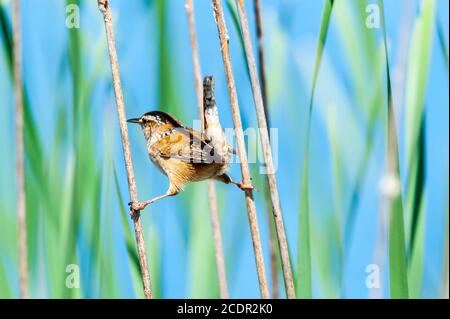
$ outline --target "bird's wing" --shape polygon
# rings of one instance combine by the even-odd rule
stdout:
[[[160,156],[166,158],[175,158],[190,163],[201,163],[224,162],[223,158],[214,150],[214,148],[203,140],[200,133],[188,128],[181,127],[175,129],[168,135],[158,141],[155,146],[158,151]]]

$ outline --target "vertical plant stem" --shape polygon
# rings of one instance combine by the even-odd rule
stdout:
[[[28,298],[28,260],[26,213],[25,179],[24,160],[24,127],[23,123],[24,117],[23,103],[22,78],[21,35],[20,6],[20,0],[14,0],[13,5],[13,39],[14,61],[14,86],[16,101],[15,105],[16,113],[16,167],[17,189],[17,204],[18,226],[19,269],[20,298]]]
[[[409,52],[408,48],[410,40],[411,27],[411,23],[414,13],[414,3],[408,0],[404,0],[399,35],[398,47],[396,61],[398,61],[393,71],[394,79],[394,92],[396,92],[394,106],[395,104],[399,110],[403,104],[406,71]],[[374,252],[374,261],[380,268],[380,287],[371,290],[369,294],[369,298],[374,298],[381,299],[383,295],[383,285],[384,270],[386,251],[386,237],[387,233],[386,212],[386,204],[382,198],[380,201],[378,217],[379,223]],[[370,161],[366,160],[368,164]],[[361,176],[365,174],[364,172]]]
[[[190,42],[192,53],[192,59],[194,75],[197,102],[198,110],[203,131],[204,120],[203,107],[203,96],[202,85],[201,68],[199,58],[198,42],[197,42],[194,11],[194,5],[192,0],[185,0],[185,9],[187,14]]]
[[[110,60],[112,72],[115,96],[120,128],[121,137],[127,176],[128,185],[130,198],[132,202],[137,202],[138,200],[134,171],[126,122],[126,118],[118,63],[113,30],[112,20],[109,7],[109,0],[98,0],[98,5],[99,9],[103,14],[107,39]],[[150,278],[145,250],[145,244],[139,211],[132,211],[137,248],[145,297],[150,300],[152,296]]]
[[[448,44],[446,43],[446,39],[443,26],[438,18],[436,18],[436,30],[438,38],[439,47],[446,66],[447,68],[447,73],[449,70],[449,63]]]
[[[263,102],[265,118],[267,123],[267,127],[270,127],[270,121],[268,109],[268,104],[266,82],[265,57],[264,51],[263,40],[263,26],[262,13],[261,0],[254,0],[254,10],[256,26],[257,40],[258,49],[259,69],[259,75],[261,87],[261,91]]]
[[[259,77],[261,85],[261,90],[263,102],[265,118],[266,119],[267,127],[270,127],[270,119],[269,115],[266,82],[265,58],[263,42],[263,26],[262,13],[261,0],[254,0],[254,8],[255,20],[257,35],[258,54],[259,64]],[[267,214],[269,229],[269,249],[270,261],[271,275],[272,299],[278,299],[279,295],[278,267],[277,258],[277,254],[275,245],[274,222],[270,209],[270,205],[271,201],[269,192],[267,188],[265,188],[264,194],[267,207]]]
[[[388,52],[385,20],[383,2],[382,0],[378,0],[378,4],[380,8],[383,33],[384,47],[386,65],[388,117],[387,138],[387,179],[390,185],[387,195],[387,202],[389,225],[389,254],[390,276],[390,292],[391,298],[408,298],[407,261],[406,254],[404,222],[402,196],[399,169],[398,146],[394,107],[393,102],[391,81]]]
[[[225,70],[234,126],[236,135],[238,156],[239,156],[243,182],[246,186],[251,184],[250,174],[247,157],[240,113],[235,83],[232,69],[231,60],[228,43],[229,39],[224,17],[221,0],[212,0],[215,20],[216,21],[220,43],[222,56]],[[248,216],[257,270],[259,285],[262,298],[269,298],[269,294],[260,239],[256,213],[256,209],[252,191],[246,191],[245,194]]]
[[[413,18],[415,13],[414,9],[415,9],[414,3],[408,0],[404,0],[403,3],[402,15],[400,24],[398,40],[398,48],[395,61],[398,61],[393,70],[393,91],[397,93],[393,98],[399,114],[400,114],[403,106],[405,83],[409,52],[408,48],[410,44],[411,35],[412,27],[411,29]]]
[[[311,120],[314,102],[314,97],[324,48],[326,43],[331,15],[334,3],[334,0],[327,0],[324,5],[319,34],[319,40],[316,51],[310,97],[309,101],[307,122],[306,129],[306,139],[304,151],[304,159],[302,169],[300,206],[299,221],[299,231],[298,240],[299,238],[298,253],[297,294],[300,298],[312,298],[312,273],[310,239],[309,180],[309,155],[311,128]]]
[[[269,207],[270,203],[270,195],[267,189],[265,191],[265,200],[267,207],[267,212],[266,210],[267,215],[269,232],[269,251],[270,261],[271,279],[272,295],[272,299],[279,299],[279,287],[278,270],[278,266],[277,253],[275,241],[275,232],[274,227],[275,229],[274,221],[272,217],[274,212],[271,212]]]
[[[222,239],[220,227],[220,221],[218,213],[217,204],[216,188],[212,181],[208,181],[208,192],[211,214],[211,218],[214,240],[216,265],[220,291],[220,295],[222,299],[228,299],[229,296],[228,293],[225,264],[224,256],[223,252]]]
[[[208,193],[211,216],[212,229],[214,238],[215,254],[217,273],[219,283],[220,295],[222,299],[228,299],[228,292],[225,266],[222,242],[222,238],[220,224],[220,220],[218,212],[216,190],[214,182],[208,180]],[[203,133],[204,125],[203,96],[202,88],[201,70],[195,24],[194,5],[192,0],[185,0],[185,7],[187,15],[191,49],[192,49],[192,57],[197,103]]]
[[[244,47],[248,63],[252,89],[262,145],[264,158],[266,166],[266,174],[269,186],[271,196],[273,213],[279,245],[286,295],[290,299],[295,298],[295,292],[288,248],[281,208],[278,190],[272,156],[272,152],[269,137],[267,124],[265,114],[264,105],[255,62],[245,7],[243,0],[236,0],[237,7],[240,23],[241,31],[244,42]]]

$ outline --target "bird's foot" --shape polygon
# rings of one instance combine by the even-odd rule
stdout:
[[[251,191],[256,190],[254,186],[250,184],[245,184],[242,182],[237,182],[236,184],[241,190],[246,191]]]
[[[129,205],[132,212],[139,212],[145,208],[149,203],[147,202],[129,202],[128,205]]]

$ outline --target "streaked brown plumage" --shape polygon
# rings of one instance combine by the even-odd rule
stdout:
[[[157,197],[145,202],[131,203],[134,210],[141,210],[150,204],[160,199],[178,194],[186,184],[192,181],[200,181],[208,179],[214,179],[227,184],[233,183],[243,190],[250,190],[254,188],[250,185],[244,185],[240,182],[233,181],[226,173],[233,150],[225,139],[225,135],[219,121],[217,107],[214,100],[212,77],[206,77],[204,81],[204,107],[205,129],[203,134],[185,126],[170,114],[160,111],[153,111],[146,113],[139,118],[127,120],[128,122],[140,124],[147,142],[147,148],[151,161],[169,178],[169,187],[166,194]]]

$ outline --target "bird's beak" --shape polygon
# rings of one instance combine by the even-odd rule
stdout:
[[[133,119],[128,119],[127,122],[132,123],[141,124],[142,122],[141,118],[135,118]]]

